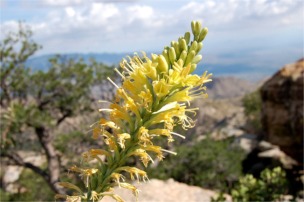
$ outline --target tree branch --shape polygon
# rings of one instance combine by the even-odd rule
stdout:
[[[8,153],[1,153],[1,157],[6,157],[13,162],[13,165],[16,165],[31,169],[34,172],[38,174],[44,178],[47,182],[49,180],[49,176],[45,171],[29,162],[24,162],[22,158],[16,153],[6,154]]]

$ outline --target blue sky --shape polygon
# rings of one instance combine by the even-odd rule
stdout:
[[[113,53],[120,52],[151,51],[158,52],[172,40],[175,40],[186,31],[190,29],[190,20],[199,20],[210,29],[204,43],[203,53],[204,63],[220,65],[226,65],[243,64],[254,68],[257,74],[267,69],[272,72],[278,69],[287,63],[291,63],[303,57],[303,46],[304,6],[302,0],[198,0],[194,1],[178,0],[150,0],[144,1],[136,0],[11,0],[1,0],[1,39],[9,31],[16,30],[18,21],[22,20],[32,27],[34,34],[34,39],[44,47],[36,55],[52,53],[77,53],[106,52]]]

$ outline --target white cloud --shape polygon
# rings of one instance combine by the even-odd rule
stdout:
[[[76,13],[74,9],[71,7],[67,7],[66,6],[65,11],[69,18],[70,17],[74,17]]]
[[[181,15],[189,17],[186,18],[196,17],[202,19],[206,19],[210,22],[217,25],[229,23],[253,21],[261,23],[261,21],[269,22],[269,18],[271,22],[274,22],[273,18],[277,18],[277,22],[280,23],[283,16],[286,15],[293,15],[294,11],[300,18],[299,11],[303,12],[303,3],[298,0],[290,1],[292,0],[276,0],[278,1],[270,0],[251,0],[237,1],[233,0],[221,1],[207,0],[202,2],[194,1],[189,3],[183,7],[180,11]]]
[[[43,0],[43,2],[45,5],[54,6],[66,6],[77,5],[82,4],[91,0]]]
[[[227,39],[231,41],[235,40],[237,43],[241,38],[242,43],[247,40],[248,34],[262,36],[275,32],[272,30],[280,30],[282,26],[296,26],[301,27],[303,22],[302,16],[303,8],[301,1],[293,0],[245,0],[241,1],[231,0],[210,0],[186,2],[184,6],[180,7],[173,6],[160,9],[161,1],[154,2],[155,5],[146,3],[116,4],[108,2],[92,0],[43,0],[45,5],[50,6],[47,14],[38,20],[28,22],[32,27],[38,41],[44,45],[46,52],[84,52],[88,51],[97,52],[104,51],[108,52],[137,50],[144,49],[149,50],[158,49],[171,40],[183,33],[184,29],[189,29],[189,24],[191,20],[200,20],[207,26],[212,34],[210,39],[219,46]],[[3,30],[11,30],[17,27],[16,21],[6,21],[1,23]],[[61,44],[67,44],[62,47]],[[224,47],[225,51],[228,49]]]

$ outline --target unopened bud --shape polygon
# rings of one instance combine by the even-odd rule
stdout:
[[[193,49],[187,56],[185,63],[185,65],[188,65],[191,61],[192,63],[192,61],[195,56],[196,53]]]
[[[208,28],[206,27],[202,29],[199,35],[199,39],[198,40],[199,42],[203,41],[206,36],[208,32]]]
[[[191,36],[190,32],[186,32],[184,35],[184,39],[186,40],[186,45],[188,45],[190,41],[190,36]]]
[[[176,55],[175,50],[172,46],[169,50],[169,59],[172,65],[174,63],[176,59]]]
[[[158,60],[158,65],[157,67],[160,72],[167,72],[168,70],[168,64],[164,56],[163,55],[159,55]]]

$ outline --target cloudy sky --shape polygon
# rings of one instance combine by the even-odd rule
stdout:
[[[18,21],[22,20],[32,27],[34,34],[34,39],[44,47],[37,55],[52,53],[97,53],[106,52],[111,53],[132,52],[144,50],[158,52],[172,40],[175,40],[186,31],[190,29],[190,20],[199,20],[210,29],[204,43],[203,56],[206,63],[220,65],[237,65],[244,64],[255,69],[256,73],[268,69],[274,71],[287,63],[294,62],[303,56],[303,18],[304,6],[302,0],[198,0],[194,1],[184,0],[21,0],[1,0],[1,38],[9,31],[16,29]]]

